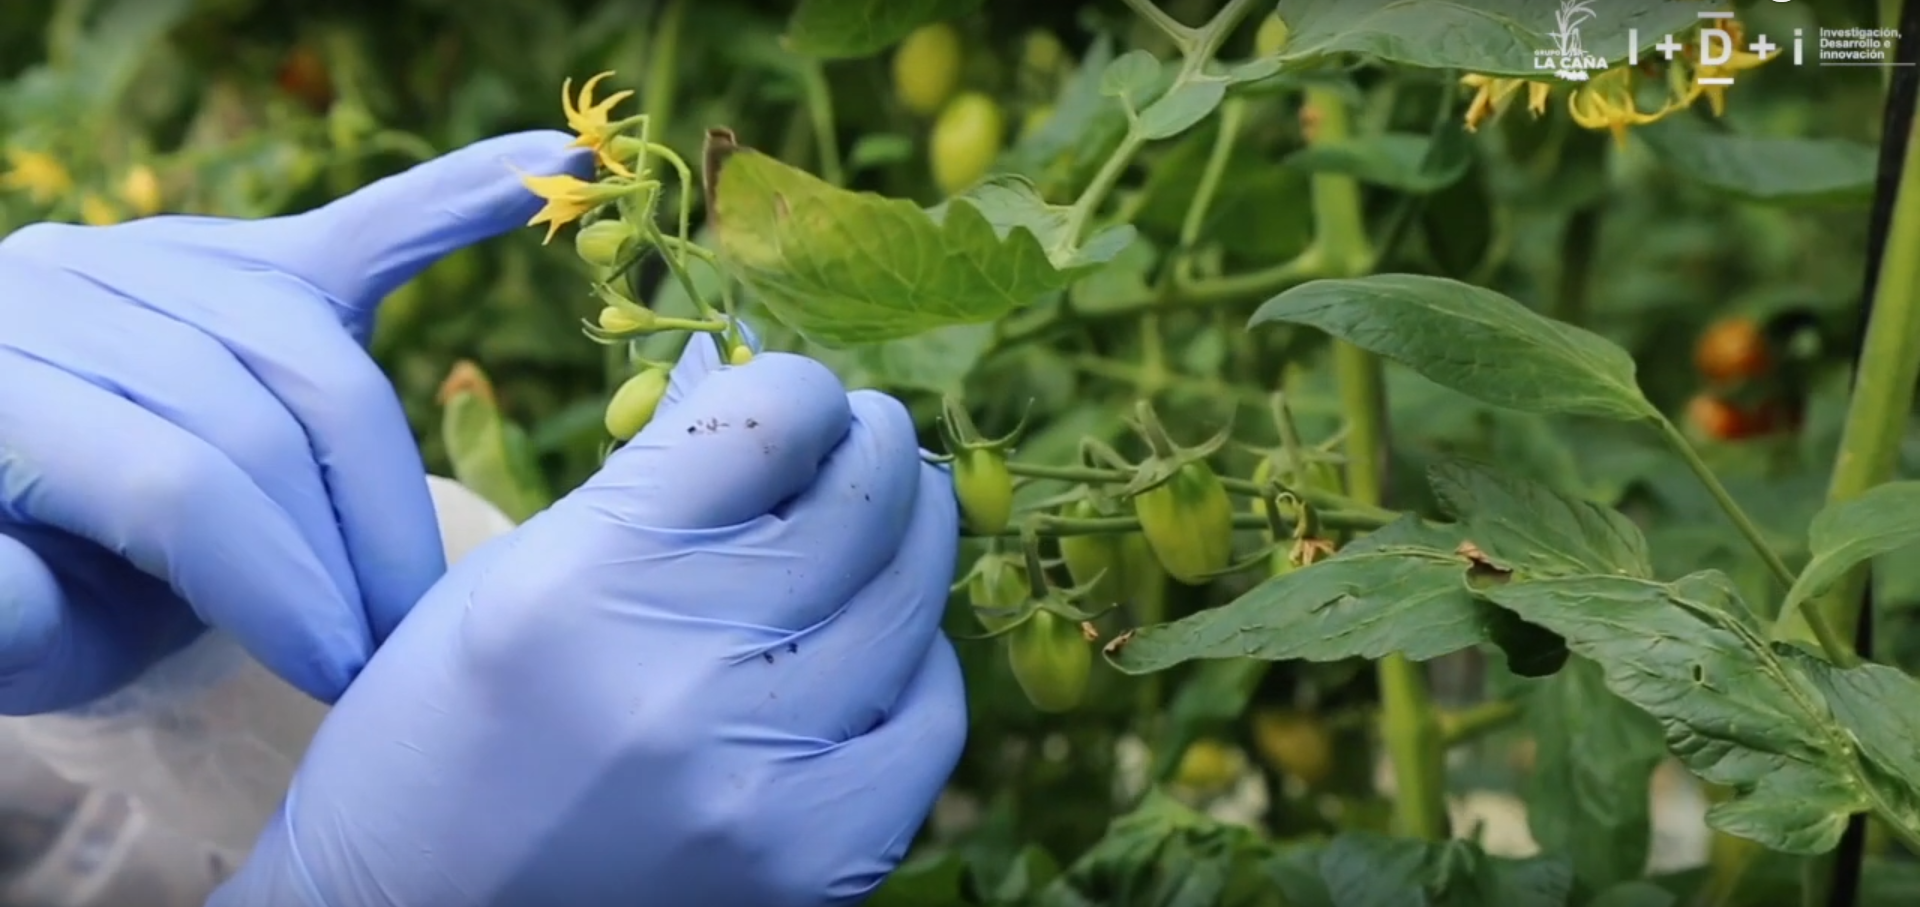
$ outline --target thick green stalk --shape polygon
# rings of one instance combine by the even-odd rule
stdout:
[[[1384,658],[1376,665],[1382,700],[1383,735],[1397,784],[1395,816],[1399,833],[1430,840],[1445,840],[1450,832],[1445,796],[1444,741],[1420,666],[1395,653]],[[1363,504],[1377,507],[1384,499],[1383,476],[1386,457],[1384,386],[1381,363],[1372,354],[1346,343],[1335,342],[1335,364],[1347,423],[1348,495]],[[1372,269],[1375,257],[1366,232],[1357,180],[1345,175],[1315,174],[1311,187],[1315,221],[1315,247],[1328,277],[1358,276]],[[1345,141],[1351,129],[1345,102],[1333,89],[1309,88],[1306,96],[1310,143]]]
[[[1912,342],[1920,328],[1920,140],[1910,135],[1864,342],[1827,498],[1830,505],[1850,500],[1894,476],[1899,447],[1913,405],[1916,380],[1920,380],[1920,345]],[[1870,566],[1863,565],[1852,572],[1816,605],[1826,624],[1850,641],[1860,619],[1860,598],[1870,577]],[[1781,614],[1775,628],[1778,638],[1807,639],[1814,630],[1803,614]]]

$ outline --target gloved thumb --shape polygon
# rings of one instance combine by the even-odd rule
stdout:
[[[591,156],[583,149],[571,147],[572,136],[551,130],[511,134],[478,142],[374,183],[311,212],[261,223],[260,244],[249,250],[260,262],[306,280],[336,304],[349,328],[366,328],[376,307],[389,293],[447,254],[526,225],[543,202],[522,183],[522,176],[568,173],[585,178],[591,175]]]
[[[681,355],[671,372],[669,385],[661,406],[662,411],[670,409],[682,401],[712,373],[729,364],[711,334],[694,334],[689,336]],[[740,339],[746,344],[751,352],[756,355],[763,350],[762,340],[744,319],[735,319],[734,324]]]

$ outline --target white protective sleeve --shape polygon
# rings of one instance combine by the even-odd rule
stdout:
[[[126,689],[77,711],[22,718],[0,718],[0,748],[20,747],[65,779],[92,790],[74,822],[84,826],[89,818],[118,821],[113,863],[190,860],[194,864],[169,873],[167,867],[123,865],[117,873],[96,855],[83,862],[97,870],[84,887],[125,889],[106,878],[115,875],[190,874],[169,887],[193,888],[208,880],[197,898],[183,889],[179,903],[197,905],[246,854],[280,802],[293,773],[328,708],[273,676],[223,633],[209,632],[194,644],[157,664]],[[513,523],[493,505],[451,479],[428,477],[447,560],[451,564],[487,540],[513,529]],[[58,903],[94,903],[69,887]],[[71,846],[101,846],[70,827]],[[41,863],[63,863],[56,851]],[[145,842],[122,840],[130,835],[152,839]]]

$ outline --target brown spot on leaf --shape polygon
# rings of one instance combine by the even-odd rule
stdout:
[[[1136,632],[1132,630],[1128,630],[1111,640],[1103,649],[1103,653],[1108,656],[1112,656],[1118,653],[1131,639]]]
[[[1491,583],[1503,583],[1511,577],[1512,571],[1495,563],[1486,553],[1470,540],[1463,540],[1457,548],[1455,553],[1467,559],[1470,564],[1468,576],[1470,582],[1477,585]]]

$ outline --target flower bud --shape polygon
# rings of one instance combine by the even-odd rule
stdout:
[[[602,220],[578,230],[575,240],[575,248],[578,255],[583,261],[600,268],[611,268],[618,264],[631,248],[639,233],[630,225],[621,220]]]

